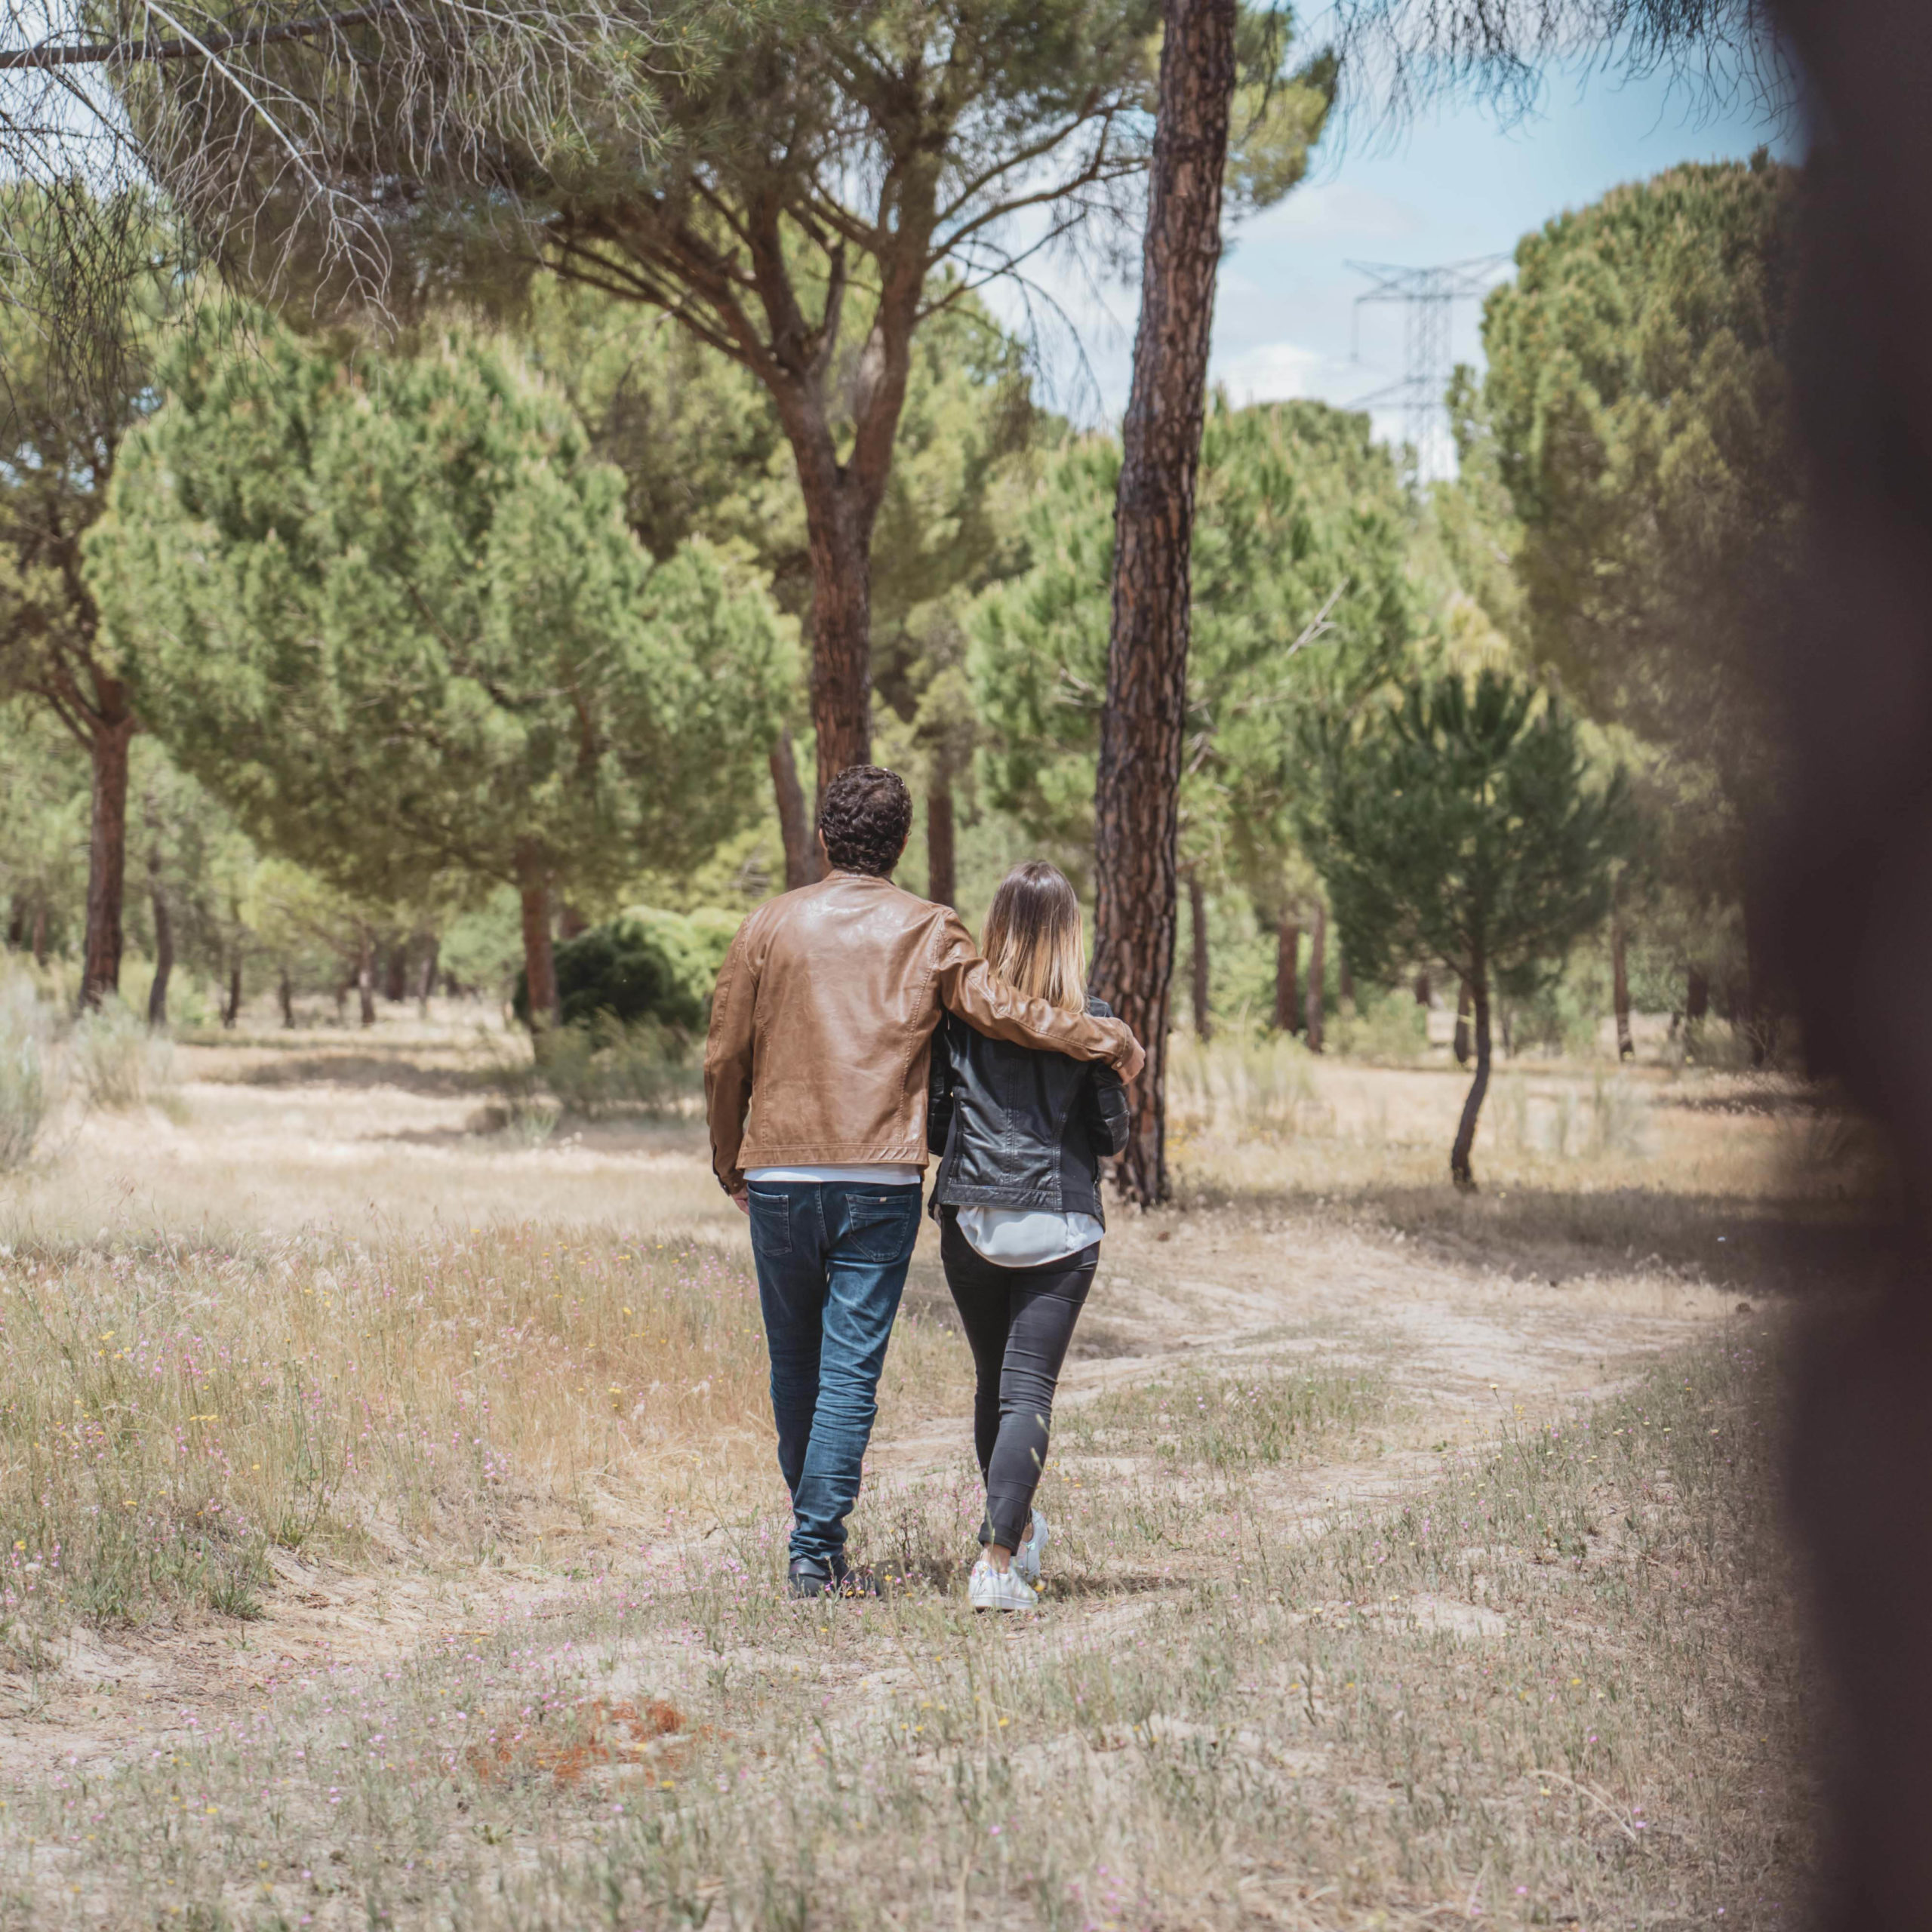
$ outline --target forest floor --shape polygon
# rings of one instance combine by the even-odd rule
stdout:
[[[888,1368],[855,1545],[894,1584],[879,1601],[794,1605],[780,1596],[784,1532],[744,1228],[711,1180],[696,1124],[561,1126],[541,1141],[491,1123],[477,1041],[458,1026],[183,1047],[164,1106],[77,1118],[0,1197],[1,1483],[13,1563],[0,1641],[0,1927],[955,1927],[1780,1926],[1800,1918],[1810,1863],[1804,1671],[1774,1503],[1780,1361],[1817,1303],[1866,1278],[1858,1136],[1817,1097],[1776,1078],[1544,1066],[1505,1075],[1469,1200],[1444,1183],[1454,1069],[1198,1063],[1175,1134],[1181,1205],[1115,1223],[1066,1379],[1041,1503],[1055,1526],[1043,1609],[1024,1620],[975,1619],[962,1596],[977,1510],[969,1439],[970,1367],[924,1235]]]

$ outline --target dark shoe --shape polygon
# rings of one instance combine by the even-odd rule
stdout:
[[[787,1580],[787,1595],[794,1599],[811,1599],[838,1594],[838,1586],[824,1569],[806,1559],[794,1559],[790,1564]]]
[[[787,1595],[793,1599],[807,1600],[823,1598],[873,1598],[882,1594],[878,1582],[869,1570],[851,1570],[841,1559],[835,1572],[831,1574],[808,1558],[793,1559],[788,1573]]]

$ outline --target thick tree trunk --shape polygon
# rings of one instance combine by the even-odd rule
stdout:
[[[1414,996],[1417,1004],[1426,1008],[1432,1004],[1432,990],[1430,975],[1426,970],[1417,973],[1414,984]]]
[[[560,1022],[560,1011],[551,934],[549,891],[546,870],[534,851],[525,849],[518,858],[518,888],[530,1020],[533,1033]]]
[[[82,1008],[94,1008],[117,992],[123,946],[123,908],[130,744],[135,725],[115,686],[109,686],[115,697],[108,720],[95,724],[91,740],[92,792],[84,960],[80,999]]]
[[[1198,1039],[1204,1044],[1213,1036],[1210,1004],[1211,984],[1209,940],[1204,889],[1197,872],[1190,870],[1187,875],[1190,921],[1191,955],[1191,992],[1193,1023]]]
[[[1469,1018],[1472,1003],[1469,988],[1466,980],[1460,984],[1453,1044],[1454,1056],[1458,1066],[1468,1066],[1470,1057]]]
[[[227,994],[221,1016],[223,1029],[232,1029],[237,1023],[243,998],[243,968],[241,954],[238,949],[231,955]]]
[[[1618,1057],[1620,1060],[1634,1058],[1627,968],[1626,931],[1620,916],[1613,917],[1611,934],[1614,1008]]]
[[[374,946],[369,935],[365,932],[360,936],[356,980],[358,996],[360,1024],[365,1028],[372,1026],[377,1023]]]
[[[1694,964],[1687,970],[1685,1017],[1686,1022],[1701,1020],[1708,1016],[1710,1002],[1710,987],[1708,974],[1703,968]]]
[[[1479,1115],[1491,1075],[1491,1045],[1488,992],[1484,970],[1478,963],[1473,995],[1475,1066],[1475,1075],[1464,1104],[1450,1161],[1453,1181],[1457,1187],[1466,1192],[1475,1186],[1471,1158]]]
[[[1294,912],[1284,909],[1277,919],[1277,952],[1273,1021],[1276,1030],[1291,1034],[1300,1032],[1304,1018],[1298,990],[1299,926]]]
[[[1145,1205],[1166,1198],[1164,1078],[1176,920],[1176,850],[1189,631],[1191,541],[1220,235],[1221,194],[1235,74],[1235,0],[1167,0],[1143,264],[1142,299],[1118,488],[1110,649],[1097,784],[1097,929],[1095,986],[1145,1044],[1148,1063],[1134,1091],[1131,1138],[1116,1172],[1124,1194]]]
[[[384,961],[384,997],[392,1004],[400,1004],[407,996],[408,978],[407,943],[398,939],[386,949]]]
[[[174,956],[171,916],[158,869],[151,859],[149,868],[149,892],[155,944],[155,971],[149,995],[147,1019],[150,1029],[161,1029],[167,1025],[168,987]]]
[[[798,466],[806,506],[809,552],[813,574],[811,706],[817,750],[817,798],[821,801],[832,777],[850,765],[870,762],[871,666],[869,648],[870,518],[864,515],[849,482],[835,475],[829,480],[820,475],[825,465],[801,458]]]
[[[278,967],[277,983],[277,998],[283,1026],[287,1029],[294,1029],[296,1022],[293,998],[292,980],[287,965],[285,961]]]
[[[1318,899],[1314,903],[1311,926],[1309,967],[1306,992],[1306,1043],[1312,1052],[1323,1052],[1324,1035],[1326,911]]]
[[[423,1017],[426,1017],[429,1002],[434,994],[440,956],[440,938],[435,932],[426,932],[423,936],[423,948],[417,993],[419,1007]]]
[[[786,890],[795,890],[821,875],[812,821],[798,772],[792,741],[788,731],[780,731],[773,745],[769,759],[784,855]]]

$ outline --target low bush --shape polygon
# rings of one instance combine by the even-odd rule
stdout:
[[[44,1008],[29,981],[17,978],[0,989],[0,1171],[14,1171],[32,1157],[52,1104],[52,1069],[50,1061],[51,1031]]]
[[[606,1012],[539,1034],[534,1043],[534,1069],[543,1084],[567,1112],[590,1117],[611,1113],[664,1115],[677,1112],[699,1090],[699,1078],[683,1035],[648,1017],[625,1023]]]
[[[1204,1045],[1192,1035],[1177,1035],[1171,1048],[1168,1076],[1170,1121],[1183,1132],[1238,1140],[1259,1135],[1278,1138],[1292,1137],[1325,1121],[1327,1112],[1317,1095],[1308,1051],[1297,1040],[1284,1036],[1249,1038],[1219,1038]]]
[[[689,1032],[704,1026],[715,977],[737,924],[736,915],[709,909],[687,915],[639,907],[586,931],[556,948],[555,958],[561,1020],[565,1027],[588,1026],[602,1017],[621,1023],[646,1021]],[[518,1018],[527,1026],[530,1022],[527,975],[519,974],[512,1003]]]
[[[75,1026],[69,1048],[73,1067],[91,1106],[125,1110],[163,1099],[173,1084],[172,1047],[166,1037],[151,1032],[143,1020],[118,998],[109,998],[97,1010],[84,1015]]]

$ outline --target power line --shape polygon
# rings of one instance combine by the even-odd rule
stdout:
[[[1414,452],[1417,475],[1425,480],[1451,475],[1454,466],[1444,396],[1453,371],[1451,325],[1454,303],[1484,296],[1512,256],[1503,253],[1425,268],[1352,261],[1345,266],[1369,278],[1372,287],[1354,301],[1352,353],[1358,361],[1361,312],[1366,304],[1400,303],[1404,309],[1404,374],[1400,380],[1355,401],[1349,407],[1359,408],[1401,407],[1407,440]]]

